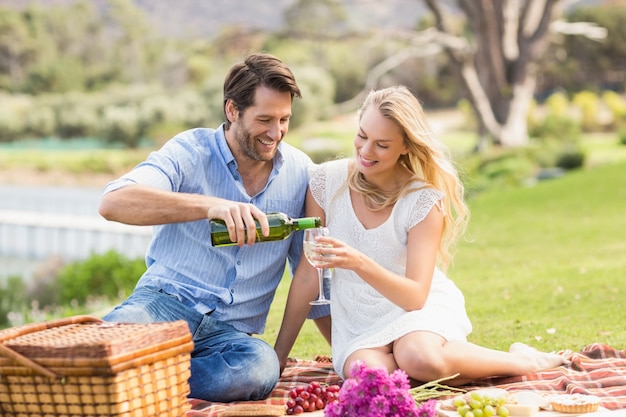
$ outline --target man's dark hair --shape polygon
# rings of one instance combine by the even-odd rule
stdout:
[[[231,99],[240,113],[254,104],[255,91],[258,86],[262,86],[282,92],[289,92],[292,99],[295,97],[301,98],[301,93],[294,76],[290,69],[279,59],[273,55],[261,53],[256,53],[247,57],[244,62],[234,65],[230,70],[225,79],[224,86],[224,97],[223,106],[225,118],[225,129],[228,130],[231,123],[226,115],[225,109],[226,101]]]

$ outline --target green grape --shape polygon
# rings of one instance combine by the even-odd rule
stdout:
[[[466,415],[469,411],[470,413],[470,408],[468,405],[465,405],[457,407],[457,413],[462,417],[466,417]]]
[[[459,407],[463,406],[467,404],[465,400],[464,400],[462,396],[458,396],[454,398],[453,401],[454,406]]]
[[[478,409],[482,408],[482,404],[479,400],[473,399],[471,401],[470,399],[469,406],[473,409]]]
[[[506,401],[506,396],[499,393],[497,394],[491,394],[473,391],[463,396],[458,396],[453,399],[453,404],[457,409],[457,413],[462,417],[509,417],[510,413],[508,409],[503,405]]]
[[[483,401],[483,397],[479,392],[475,391],[471,391],[470,394],[471,399],[473,399],[479,401]]]
[[[505,406],[501,405],[499,405],[496,410],[497,410],[497,412],[498,416],[503,417],[508,417],[509,415],[509,411]]]

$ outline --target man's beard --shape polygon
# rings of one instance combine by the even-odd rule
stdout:
[[[242,153],[247,157],[255,161],[268,161],[273,159],[275,152],[272,152],[269,157],[264,154],[260,153],[255,146],[257,143],[256,139],[252,137],[249,131],[244,128],[236,128],[234,134],[235,132],[235,138],[239,146]]]

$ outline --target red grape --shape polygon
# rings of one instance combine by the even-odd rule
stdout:
[[[331,386],[321,385],[318,381],[314,381],[305,386],[301,385],[293,388],[289,391],[289,395],[286,404],[286,415],[296,415],[305,412],[312,412],[324,409],[327,404],[337,400],[340,388],[339,385],[329,385]]]

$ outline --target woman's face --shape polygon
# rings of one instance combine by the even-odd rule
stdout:
[[[354,140],[354,144],[356,152],[356,161],[357,169],[366,176],[392,173],[396,168],[400,155],[408,153],[409,150],[405,143],[403,132],[399,125],[393,121],[383,116],[377,108],[370,106],[363,113],[359,124],[359,128]]]

